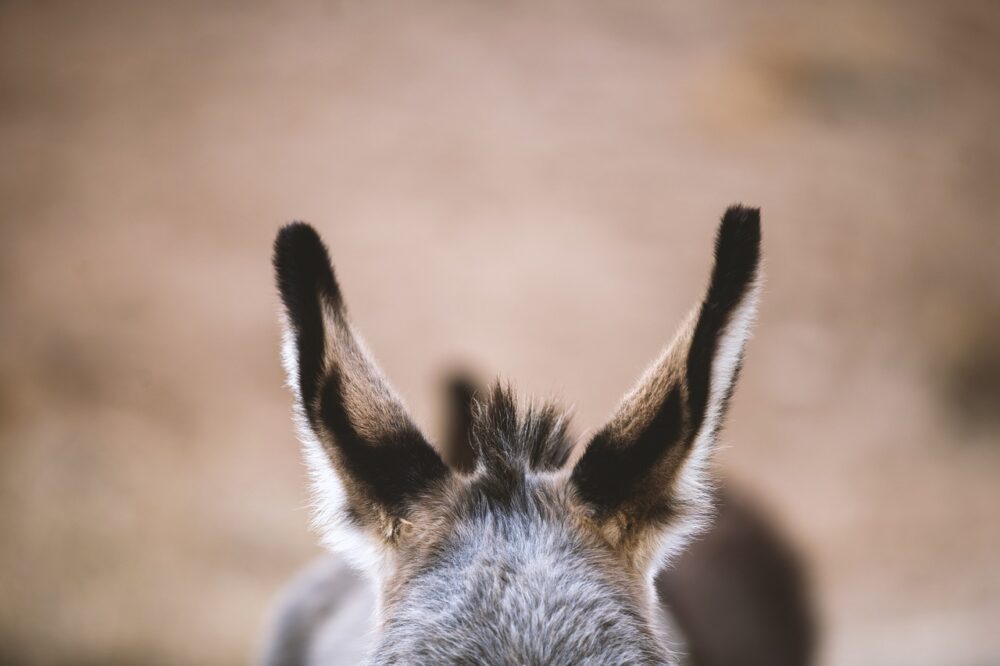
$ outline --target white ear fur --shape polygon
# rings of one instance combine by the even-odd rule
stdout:
[[[384,569],[391,551],[384,544],[349,519],[346,492],[343,483],[332,466],[329,455],[311,427],[306,415],[299,386],[298,353],[294,333],[288,321],[287,315],[281,314],[283,328],[281,356],[286,375],[286,383],[293,395],[293,419],[310,482],[312,528],[319,536],[324,547],[343,556],[357,569],[376,579]]]
[[[694,441],[693,445],[676,478],[671,492],[688,511],[684,517],[664,531],[658,553],[653,559],[654,566],[649,568],[651,579],[660,568],[675,559],[692,539],[710,526],[714,512],[713,497],[715,490],[711,469],[712,455],[717,448],[717,440],[730,394],[733,390],[742,362],[745,347],[756,321],[763,276],[758,272],[741,303],[737,306],[719,339],[717,351],[713,361],[705,419]]]

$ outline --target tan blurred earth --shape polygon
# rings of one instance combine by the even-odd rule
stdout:
[[[291,573],[317,553],[280,365],[269,247],[278,225],[296,217],[315,223],[329,243],[355,321],[427,432],[440,431],[440,382],[450,367],[510,378],[527,394],[556,395],[575,407],[579,435],[598,426],[700,294],[709,266],[713,227],[726,205],[738,200],[763,207],[767,283],[761,316],[719,458],[720,469],[761,501],[806,556],[822,616],[822,664],[1000,664],[1000,288],[996,275],[1000,237],[1000,7],[995,2],[689,3],[655,1],[535,3],[472,2],[188,3],[0,3],[0,300],[0,663],[246,663],[257,650],[271,601]]]

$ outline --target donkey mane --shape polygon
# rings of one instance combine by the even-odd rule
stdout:
[[[528,471],[553,471],[563,467],[571,455],[574,445],[567,432],[569,417],[559,406],[553,402],[529,403],[523,407],[519,406],[516,394],[511,385],[496,381],[484,398],[475,401],[472,412],[471,441],[475,453],[482,462],[481,474],[498,475]]]

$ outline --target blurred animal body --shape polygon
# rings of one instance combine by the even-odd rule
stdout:
[[[268,664],[346,663],[362,656],[370,663],[581,664],[670,664],[678,661],[664,627],[653,582],[656,575],[708,521],[712,507],[708,463],[739,371],[759,292],[760,228],[758,211],[736,205],[725,212],[715,241],[715,261],[706,295],[611,418],[575,457],[566,414],[555,405],[521,405],[509,388],[498,385],[472,401],[465,428],[471,452],[444,447],[446,462],[420,433],[352,327],[324,245],[312,227],[296,222],[280,230],[273,257],[285,316],[284,360],[316,501],[316,523],[325,543],[371,577],[376,593],[369,603],[376,617],[374,633],[356,649],[331,640],[331,603],[362,588],[333,564],[326,564],[299,582],[264,654]]]

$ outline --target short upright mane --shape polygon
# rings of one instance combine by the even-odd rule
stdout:
[[[522,474],[526,471],[553,471],[565,466],[574,445],[568,435],[568,417],[564,410],[553,403],[529,404],[523,407],[519,406],[514,391],[510,386],[496,382],[484,397],[476,401],[472,413],[471,441],[479,460],[479,468],[482,473],[491,474],[514,472]]]

